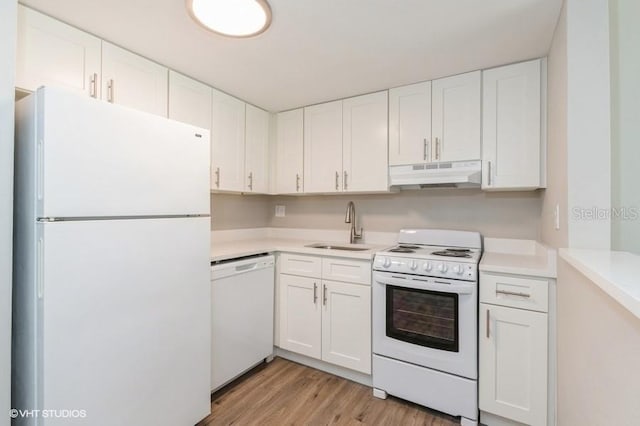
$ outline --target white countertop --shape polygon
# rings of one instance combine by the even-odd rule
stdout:
[[[214,262],[263,253],[280,252],[290,252],[322,256],[328,256],[346,258],[372,260],[376,252],[388,246],[361,244],[351,244],[340,242],[333,242],[314,240],[279,239],[267,238],[257,238],[235,241],[218,242],[212,241],[211,250],[211,261]],[[313,243],[326,243],[327,245],[348,246],[367,248],[367,250],[357,251],[313,248],[305,246]]]
[[[535,241],[527,240],[484,238],[485,248],[479,267],[480,272],[488,272],[532,276],[537,277],[556,278],[557,274],[556,269],[556,254],[555,250],[549,248]]]
[[[602,250],[572,249],[560,249],[560,257],[582,273],[599,287],[640,319],[640,256],[625,252]]]

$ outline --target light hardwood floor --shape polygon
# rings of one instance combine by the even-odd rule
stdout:
[[[229,425],[361,425],[419,425],[446,426],[460,424],[456,419],[395,398],[384,400],[373,398],[371,388],[277,357],[274,361],[249,373],[212,396],[212,414],[196,426]]]

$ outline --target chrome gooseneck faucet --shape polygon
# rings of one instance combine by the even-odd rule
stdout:
[[[363,234],[363,230],[362,226],[359,233],[356,232],[356,225],[355,206],[352,200],[348,202],[345,218],[345,223],[351,223],[350,232],[350,243],[353,244],[358,239],[362,239]]]

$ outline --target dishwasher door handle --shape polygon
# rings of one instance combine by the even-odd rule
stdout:
[[[236,266],[235,269],[236,272],[244,272],[256,269],[258,265],[257,261],[253,263],[241,265]]]

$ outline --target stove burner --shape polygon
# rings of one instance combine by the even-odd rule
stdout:
[[[432,255],[441,256],[451,257],[466,258],[470,258],[471,256],[468,251],[462,251],[458,250],[454,251],[453,251],[449,249],[446,250],[433,252]]]
[[[462,248],[446,248],[445,251],[453,252],[470,253],[471,251],[470,249]]]
[[[412,249],[407,247],[405,247],[399,246],[401,247],[396,247],[389,250],[390,252],[401,253],[412,253],[416,252]]]
[[[397,244],[399,245],[395,248],[413,249],[419,249],[422,247],[414,245],[401,244]]]

